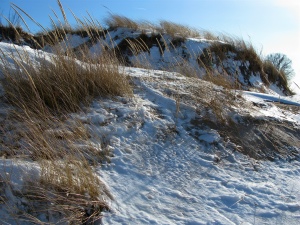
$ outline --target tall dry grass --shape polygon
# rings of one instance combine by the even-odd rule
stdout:
[[[110,211],[109,202],[113,199],[105,186],[91,167],[84,162],[76,160],[70,157],[68,160],[60,161],[46,161],[40,164],[40,172],[37,177],[36,170],[37,166],[31,167],[32,163],[23,166],[19,166],[20,160],[14,162],[10,161],[9,164],[14,168],[10,169],[7,165],[0,175],[0,206],[3,217],[0,218],[1,223],[6,224],[17,224],[25,222],[29,224],[92,224],[97,221],[99,223],[103,215],[102,211]],[[12,182],[16,177],[20,178],[20,182]],[[30,167],[23,171],[26,166]]]
[[[188,60],[177,53],[172,62],[167,66],[161,66],[160,69],[179,72],[194,77],[203,77],[203,71],[205,71],[205,78],[210,80],[215,83],[223,84],[228,87],[229,82],[234,83],[233,88],[241,88],[242,86],[237,78],[239,72],[241,73],[247,83],[252,75],[259,75],[264,84],[268,86],[271,83],[275,83],[282,87],[283,91],[287,94],[291,94],[284,75],[276,73],[264,60],[261,54],[255,48],[250,41],[246,41],[242,39],[228,35],[222,34],[215,34],[205,30],[199,31],[190,27],[168,21],[162,21],[157,25],[147,22],[139,22],[131,20],[125,17],[111,17],[111,20],[115,22],[112,28],[125,27],[142,31],[152,31],[152,34],[143,34],[148,38],[132,38],[124,40],[119,47],[123,53],[128,54],[128,48],[131,55],[136,56],[132,61],[124,60],[126,64],[132,66],[151,68],[149,53],[152,46],[155,45],[159,47],[162,56],[166,52],[176,52],[176,47],[184,45],[186,37],[192,37],[203,38],[207,40],[212,41],[209,47],[203,50],[203,54],[198,56],[193,56],[197,58],[199,68]],[[231,57],[233,62],[232,68],[223,65],[223,61]],[[171,40],[165,40],[166,36],[162,34],[168,34]],[[218,79],[210,75],[215,73]],[[216,67],[222,68],[217,71]],[[238,65],[240,61],[243,65]],[[155,37],[155,40],[149,37]],[[228,79],[228,82],[222,82]],[[188,54],[193,55],[193,53]]]
[[[32,218],[37,214],[42,201],[43,210],[55,214],[62,214],[63,222],[70,223],[82,223],[100,218],[101,211],[110,209],[105,199],[111,197],[91,166],[106,161],[110,154],[101,143],[96,148],[90,141],[90,135],[83,124],[77,123],[72,126],[67,125],[68,113],[79,111],[83,105],[89,104],[97,96],[111,97],[121,95],[131,95],[132,91],[126,76],[120,72],[118,56],[115,49],[109,49],[103,45],[101,57],[91,57],[87,54],[89,46],[83,46],[75,52],[69,44],[67,34],[78,34],[91,39],[92,43],[101,42],[101,37],[109,35],[96,20],[90,17],[82,20],[73,15],[79,25],[75,29],[69,26],[66,16],[63,21],[56,22],[52,19],[52,30],[42,28],[43,32],[34,41],[41,48],[48,44],[56,47],[55,54],[49,58],[41,57],[37,63],[30,61],[28,56],[21,51],[13,60],[17,68],[11,68],[4,52],[0,57],[3,65],[1,69],[4,75],[2,82],[5,92],[5,97],[16,109],[11,116],[11,121],[15,130],[12,139],[19,144],[10,148],[10,156],[28,158],[39,162],[41,170],[41,177],[34,185],[29,183],[23,191],[25,197],[32,202],[33,209]],[[172,64],[160,69],[179,72],[187,76],[202,77],[217,85],[224,87],[223,92],[227,98],[221,98],[213,94],[205,103],[207,111],[212,112],[220,124],[227,123],[226,117],[228,108],[233,104],[234,97],[229,89],[238,87],[232,84],[229,72],[222,65],[222,61],[227,57],[229,52],[235,53],[236,60],[249,61],[253,71],[266,72],[270,81],[277,81],[281,79],[281,75],[276,74],[268,64],[264,64],[252,45],[240,40],[224,37],[220,38],[209,32],[200,33],[189,27],[167,21],[162,21],[157,25],[143,22],[139,23],[122,16],[113,15],[105,21],[109,29],[123,27],[142,30],[142,34],[138,39],[124,39],[124,47],[128,46],[133,56],[140,57],[134,62],[134,66],[142,66],[151,69],[148,55],[153,44],[158,46],[162,55],[167,51],[172,52],[188,37],[203,37],[216,41],[199,58],[199,68],[189,62],[184,56],[178,56]],[[221,72],[214,69],[213,65],[219,63],[222,68]],[[170,41],[165,39],[163,34],[167,34],[174,39]],[[146,35],[143,31],[148,29],[152,32],[152,36]],[[62,5],[59,4],[62,14],[65,14]],[[226,104],[225,110],[219,106]],[[198,58],[192,52],[188,54]],[[200,99],[204,93],[199,93]],[[179,107],[176,113],[178,117]]]
[[[4,77],[1,82],[5,92],[5,98],[14,108],[9,116],[10,121],[3,132],[10,138],[4,140],[6,152],[6,157],[15,157],[29,159],[37,161],[41,169],[40,178],[32,183],[28,183],[21,192],[31,208],[22,213],[22,218],[16,216],[16,221],[25,218],[30,221],[41,222],[37,218],[40,213],[47,213],[51,216],[57,216],[65,223],[80,224],[100,219],[102,210],[109,210],[109,204],[105,201],[111,197],[93,169],[93,165],[98,165],[108,160],[111,154],[103,144],[102,140],[97,140],[90,135],[85,125],[79,122],[71,123],[68,119],[68,114],[72,112],[78,112],[83,106],[87,105],[96,97],[129,96],[133,93],[128,79],[119,67],[119,62],[113,51],[103,48],[102,55],[97,57],[86,54],[86,48],[81,48],[74,52],[68,41],[68,32],[82,32],[96,43],[103,34],[95,21],[90,22],[77,20],[79,25],[75,31],[70,26],[65,26],[67,19],[63,21],[52,22],[54,29],[50,30],[43,28],[41,40],[35,43],[41,48],[46,44],[55,45],[54,54],[50,55],[39,54],[33,61],[32,57],[18,48],[12,49],[17,53],[8,58],[5,52],[1,52],[0,57],[2,66],[1,71]],[[20,12],[25,13],[22,9],[16,7]]]
[[[112,56],[103,56],[95,61],[94,59],[84,63],[78,61],[69,54],[67,58],[62,53],[51,57],[50,61],[46,59],[41,59],[37,66],[30,62],[23,66],[23,59],[14,58],[15,64],[19,67],[16,71],[6,66],[3,68],[4,76],[3,86],[8,100],[13,104],[21,108],[25,111],[32,111],[38,113],[44,112],[49,110],[54,113],[61,113],[74,112],[80,109],[81,105],[89,103],[94,97],[99,96],[131,95],[131,89],[129,83],[124,74],[121,74],[115,59],[109,58]],[[6,60],[3,55],[2,60]],[[6,62],[4,65],[8,65]]]
[[[15,113],[11,114],[6,123],[11,123],[3,133],[6,137],[0,145],[4,144],[7,149],[5,157],[10,158],[16,158],[36,161],[40,169],[40,175],[34,180],[29,179],[29,181],[25,186],[21,187],[17,194],[23,198],[21,205],[14,205],[6,210],[12,213],[11,217],[18,221],[24,220],[40,224],[48,222],[44,220],[39,222],[39,215],[43,214],[50,218],[58,218],[65,223],[70,223],[81,224],[87,221],[99,220],[102,216],[101,212],[109,209],[109,203],[111,197],[105,186],[100,180],[93,168],[94,165],[99,165],[108,161],[111,154],[111,152],[104,147],[100,138],[94,137],[90,134],[87,127],[79,121],[73,120],[70,121],[65,118],[44,114],[38,117],[33,114],[16,109]],[[5,205],[10,206],[11,203],[5,203],[10,199],[4,191],[3,200]],[[15,210],[20,212],[15,214]]]
[[[112,14],[110,16],[105,19],[105,23],[109,28],[110,29],[123,28],[127,28],[137,30],[139,28],[139,24],[133,20],[129,19],[128,17]]]
[[[209,46],[208,48],[204,49],[203,53],[199,56],[198,61],[199,65],[205,68],[209,71],[211,71],[216,67],[223,67],[223,71],[227,74],[236,77],[237,75],[237,71],[242,74],[245,80],[249,80],[250,76],[254,74],[258,74],[261,78],[265,85],[269,85],[272,81],[272,77],[268,77],[264,69],[264,60],[260,53],[255,49],[251,42],[245,42],[244,40],[227,36],[223,36],[221,41],[216,41]],[[231,58],[233,65],[234,69],[228,68],[223,66],[223,61]],[[240,65],[236,65],[235,61],[236,62],[240,62]],[[286,86],[282,86],[286,89],[289,88]]]
[[[29,199],[33,210],[32,215],[38,215],[42,213],[46,214],[50,218],[54,218],[59,219],[60,223],[75,224],[83,224],[88,223],[93,224],[93,222],[98,221],[102,218],[102,211],[110,211],[109,202],[112,198],[106,187],[95,174],[91,167],[83,161],[79,161],[75,159],[69,158],[68,160],[60,161],[47,161],[40,163],[41,169],[40,179],[37,183],[29,182],[24,186],[22,191],[24,198]]]
[[[105,19],[105,23],[108,28],[110,29],[123,28],[127,28],[135,30],[148,31],[152,31],[152,33],[156,33],[167,34],[174,38],[179,38],[177,37],[185,38],[189,38],[200,37],[201,35],[199,31],[195,28],[189,27],[189,26],[165,20],[161,20],[158,24],[152,23],[148,21],[135,21],[127,17],[114,14],[111,14],[110,16]]]
[[[187,38],[192,38],[199,37],[201,36],[199,31],[198,30],[194,28],[190,28],[189,26],[176,23],[164,20],[160,21],[160,26],[161,30],[169,35],[174,38],[178,37]]]
[[[18,69],[11,69],[4,52],[0,56],[3,66],[2,70],[5,78],[3,84],[8,100],[13,104],[23,108],[27,106],[26,110],[41,111],[49,110],[61,113],[79,110],[81,103],[87,103],[93,98],[97,96],[103,96],[126,95],[131,93],[131,88],[124,74],[120,73],[118,61],[115,55],[109,50],[103,51],[101,56],[91,58],[84,48],[80,49],[75,53],[69,42],[67,34],[74,31],[69,25],[65,16],[63,22],[59,20],[56,22],[51,18],[52,25],[54,29],[50,31],[43,27],[21,9],[13,4],[16,10],[18,9],[41,27],[45,33],[37,36],[42,39],[38,42],[45,42],[41,47],[46,43],[52,45],[52,51],[56,54],[51,56],[38,56],[38,63],[27,60],[30,58],[26,52],[18,52],[17,57],[11,57]],[[81,20],[74,16],[78,24],[76,32],[83,31],[93,40],[101,37],[99,25],[95,20],[89,19],[90,23]],[[61,2],[58,0],[61,12],[65,15]],[[79,54],[84,63],[77,60]],[[95,32],[99,32],[97,36],[95,36]],[[22,20],[24,20],[18,12]],[[58,17],[54,11],[56,18]]]
[[[18,197],[21,196],[23,200],[21,205],[14,205],[6,210],[12,213],[11,217],[18,221],[27,220],[33,222],[43,224],[47,220],[39,221],[38,218],[42,213],[49,218],[58,218],[65,223],[70,223],[81,224],[87,221],[100,219],[102,216],[101,212],[109,210],[109,202],[112,198],[104,184],[100,180],[93,167],[102,163],[106,163],[111,154],[105,147],[101,139],[93,136],[89,132],[87,127],[79,121],[73,119],[69,120],[50,115],[41,118],[31,117],[30,118],[21,111],[17,110],[14,115],[10,115],[9,121],[10,125],[3,133],[12,136],[10,140],[4,139],[5,144],[8,149],[6,157],[23,159],[37,162],[40,169],[40,173],[38,177],[34,176],[28,178],[28,182],[23,187],[19,187]],[[5,195],[9,192],[4,192],[3,198],[5,205],[10,196]],[[18,214],[13,213],[18,210]]]

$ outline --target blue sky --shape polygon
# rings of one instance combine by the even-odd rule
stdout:
[[[279,52],[283,53],[293,60],[293,67],[297,73],[296,78],[298,84],[300,84],[300,0],[80,0],[79,0],[61,0],[69,19],[72,23],[72,16],[68,9],[69,7],[79,18],[87,15],[86,10],[96,19],[102,20],[109,15],[109,12],[126,16],[132,19],[139,20],[147,20],[154,22],[164,19],[188,25],[196,28],[209,30],[215,32],[220,32],[244,38],[247,41],[251,41],[257,49],[265,55],[270,53]],[[5,15],[8,15],[10,2],[13,2],[24,10],[40,23],[47,27],[50,25],[49,15],[53,16],[52,9],[59,13],[59,9],[56,0],[1,0],[0,7],[0,12]],[[33,31],[38,30],[27,20]]]

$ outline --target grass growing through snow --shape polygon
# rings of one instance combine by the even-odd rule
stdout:
[[[174,38],[178,37],[189,38],[199,37],[201,36],[199,32],[195,28],[191,28],[185,25],[180,24],[164,20],[163,20],[161,21],[160,22],[160,26],[163,32],[167,33],[169,35]]]
[[[208,48],[204,49],[203,54],[198,57],[198,61],[199,65],[206,69],[207,73],[210,73],[216,66],[222,68],[223,73],[229,75],[237,82],[237,71],[242,74],[245,81],[249,82],[250,77],[253,75],[258,75],[266,86],[270,85],[270,83],[275,83],[282,88],[284,92],[288,95],[293,94],[289,88],[286,77],[282,73],[278,72],[274,65],[269,63],[261,56],[250,42],[248,43],[241,39],[233,38],[226,36],[222,37],[223,42],[217,41],[210,45]],[[229,59],[236,62],[238,61],[242,63],[235,66],[234,70],[231,68],[222,64]],[[239,88],[236,84],[234,88]]]
[[[29,181],[23,189],[24,197],[31,200],[31,203],[34,208],[38,207],[38,211],[32,213],[37,215],[41,212],[47,214],[48,217],[55,217],[60,218],[60,223],[79,224],[92,223],[94,221],[100,220],[102,216],[101,213],[105,210],[109,210],[109,205],[107,204],[107,200],[112,198],[105,186],[99,179],[91,168],[86,162],[70,158],[63,161],[46,161],[41,164],[41,180],[39,181],[39,185],[35,185]]]
[[[13,71],[6,62],[3,55],[2,59],[7,66],[3,69],[5,78],[3,84],[7,98],[11,103],[21,108],[25,111],[32,111],[38,113],[49,111],[56,113],[61,113],[74,112],[81,108],[81,104],[87,103],[97,96],[104,96],[127,95],[131,95],[131,88],[124,74],[120,74],[118,66],[110,57],[102,57],[99,60],[82,63],[71,57],[65,57],[62,53],[54,56],[50,59],[42,58],[38,65],[29,62],[24,66],[22,60],[14,59],[15,63],[19,68]]]
[[[28,183],[28,188],[23,190],[26,198],[31,199],[34,207],[40,206],[42,201],[43,209],[53,214],[62,214],[63,222],[70,223],[83,223],[101,217],[101,211],[109,208],[103,197],[110,197],[91,167],[95,160],[105,160],[105,146],[96,147],[86,142],[90,137],[83,124],[77,124],[69,127],[65,125],[65,119],[61,119],[65,114],[80,110],[81,106],[87,104],[96,96],[105,96],[128,95],[132,93],[130,86],[125,76],[119,72],[118,61],[112,51],[103,52],[103,56],[96,58],[90,58],[86,56],[84,49],[74,53],[67,43],[67,34],[78,34],[85,37],[89,37],[95,44],[105,32],[92,19],[90,24],[76,18],[79,27],[76,31],[68,26],[57,26],[53,23],[54,30],[41,34],[37,42],[42,48],[46,43],[54,45],[61,41],[61,45],[55,51],[56,55],[50,58],[40,57],[38,65],[30,62],[29,57],[18,51],[18,55],[24,55],[22,59],[12,58],[18,69],[11,68],[3,53],[1,59],[4,65],[3,71],[5,77],[3,83],[7,98],[17,109],[17,122],[27,128],[18,133],[21,145],[20,149],[15,149],[11,154],[18,155],[38,161],[41,168],[41,178],[33,189],[33,184]],[[261,61],[253,46],[249,45],[242,41],[234,41],[226,40],[227,44],[216,42],[203,54],[204,58],[198,57],[206,72],[205,79],[225,88],[223,91],[230,97],[225,100],[212,95],[205,103],[206,109],[214,114],[218,124],[226,124],[227,110],[220,107],[225,102],[226,106],[230,106],[234,98],[229,89],[233,87],[227,76],[232,72],[226,70],[222,64],[230,52],[235,53],[236,60],[249,61],[252,67],[251,71],[265,72],[269,74],[268,79],[276,81],[280,80],[281,75],[272,70],[271,66]],[[160,26],[155,27],[152,23],[147,28],[147,23],[140,24],[125,17],[113,15],[110,19],[106,21],[109,28],[127,27],[133,29],[149,29],[155,32],[159,31],[162,35],[156,34],[149,39],[142,35],[136,40],[126,40],[134,55],[138,55],[142,52],[148,53],[153,42],[160,47],[160,53],[163,54],[173,46],[174,50],[188,37],[196,37],[201,36],[198,32],[185,26],[166,21],[161,21]],[[172,70],[190,76],[197,77],[199,72],[187,59],[180,57],[166,70]],[[135,65],[146,65],[150,68],[145,54]],[[168,45],[162,34],[167,34],[176,39]],[[222,72],[214,70],[211,66],[213,64],[221,64]],[[220,40],[210,33],[204,33],[205,37],[215,40]],[[179,107],[177,108],[176,114],[178,118]],[[179,106],[178,99],[175,104]],[[79,57],[83,62],[78,61]],[[202,93],[198,95],[202,97]]]
[[[24,200],[24,204],[15,206],[21,212],[15,215],[14,210],[10,211],[11,215],[18,221],[25,218],[31,221],[38,220],[37,218],[41,213],[46,215],[50,218],[55,218],[67,223],[81,224],[89,220],[95,220],[101,218],[103,210],[109,210],[109,206],[108,202],[112,198],[105,186],[94,171],[94,165],[99,165],[106,162],[111,153],[105,147],[100,140],[90,134],[86,126],[80,122],[73,119],[70,120],[62,119],[49,115],[42,118],[32,117],[28,118],[22,111],[16,111],[15,115],[11,115],[10,122],[10,126],[4,134],[12,134],[12,140],[4,140],[6,145],[12,152],[7,151],[6,157],[13,158],[22,158],[37,162],[40,169],[39,177],[34,176],[28,179],[28,183],[19,190]],[[4,195],[4,199],[10,197]],[[48,221],[40,221],[41,224]]]
[[[178,38],[179,37],[183,38],[200,37],[201,35],[199,31],[197,29],[189,27],[190,26],[180,24],[165,20],[161,20],[158,24],[154,24],[150,22],[144,21],[139,22],[128,18],[128,17],[113,14],[111,15],[105,19],[105,23],[108,27],[110,29],[123,28],[127,28],[135,30],[139,30],[146,31],[146,30],[151,31],[155,33],[167,34],[174,38]]]
[[[105,21],[106,25],[111,29],[115,29],[120,27],[132,29],[137,30],[139,28],[139,24],[136,22],[124,16],[116,15],[110,15],[110,17],[106,18]]]
[[[67,118],[69,113],[79,111],[83,106],[88,104],[96,97],[130,96],[132,92],[128,79],[119,69],[119,63],[115,55],[110,50],[104,51],[101,57],[90,57],[80,50],[75,53],[68,44],[67,34],[70,28],[69,26],[60,26],[55,28],[53,32],[47,32],[42,38],[45,43],[59,44],[54,50],[55,54],[51,56],[36,52],[35,59],[18,48],[12,49],[15,55],[2,52],[0,59],[3,65],[1,69],[4,76],[2,80],[6,100],[15,107],[10,116],[11,123],[5,132],[11,137],[6,144],[6,157],[20,157],[37,161],[41,169],[40,179],[33,183],[29,183],[22,191],[23,195],[31,204],[31,209],[22,215],[33,221],[39,221],[36,217],[42,209],[49,219],[54,216],[66,223],[80,224],[100,219],[102,210],[110,210],[106,200],[111,198],[91,166],[104,162],[110,155],[99,139],[96,143],[92,142],[89,133],[83,124],[77,123],[71,125]],[[82,31],[96,42],[100,35],[95,35],[95,22],[89,24],[78,21]],[[81,57],[82,61],[77,60],[79,54]],[[61,22],[57,23],[62,25],[67,21]]]
[[[138,30],[142,32],[148,31],[148,35],[141,35],[136,38],[127,38],[120,43],[116,51],[120,51],[126,55],[129,52],[136,57],[130,62],[124,60],[127,65],[151,68],[151,63],[149,63],[149,55],[151,47],[154,45],[159,47],[160,53],[163,56],[165,52],[176,52],[177,55],[171,59],[175,62],[170,63],[168,67],[161,67],[160,69],[179,72],[194,77],[203,77],[203,69],[206,74],[205,79],[210,80],[216,84],[224,84],[227,88],[229,82],[234,83],[230,86],[241,89],[242,85],[238,79],[238,74],[242,74],[246,84],[250,84],[249,80],[252,75],[259,76],[267,87],[270,83],[277,83],[283,89],[286,94],[292,94],[283,75],[278,73],[274,70],[273,66],[267,63],[254,47],[251,42],[247,42],[242,39],[236,38],[221,34],[217,35],[207,31],[198,31],[187,26],[167,21],[160,21],[159,25],[154,25],[151,23],[134,21],[126,17],[113,15],[107,19],[107,26],[111,29],[122,27]],[[191,64],[190,60],[183,57],[181,54],[175,51],[178,46],[182,46],[187,37],[191,37],[204,38],[212,42],[200,55],[196,55],[192,52],[187,53],[190,57],[194,57],[198,62],[198,66]],[[229,67],[223,63],[228,59],[232,59],[232,64],[236,64],[235,68]],[[173,40],[166,40],[165,34],[167,34]],[[238,62],[243,62],[240,66]],[[210,75],[215,73],[214,77]]]
[[[151,32],[154,39],[149,37],[144,39],[140,37],[134,40],[127,40],[122,43],[128,46],[134,55],[140,55],[134,63],[128,65],[139,66],[146,65],[147,69],[152,66],[146,61],[150,58],[145,54],[138,54],[141,52],[149,52],[152,44],[160,46],[161,54],[170,47],[164,43],[166,43],[163,36],[158,34],[168,34],[172,39],[172,45],[176,46],[183,42],[188,37],[199,37],[214,41],[208,49],[205,49],[202,55],[196,57],[203,62],[199,63],[200,68],[204,62],[205,68],[209,68],[213,64],[221,65],[224,59],[228,58],[230,52],[235,54],[234,60],[249,62],[249,66],[241,66],[242,72],[247,81],[252,74],[259,73],[263,82],[268,86],[270,82],[274,82],[286,90],[286,94],[291,94],[284,76],[277,73],[260,55],[251,44],[244,41],[244,40],[220,34],[219,36],[207,31],[199,31],[184,25],[162,20],[159,24],[155,24],[145,21],[138,22],[123,16],[113,14],[106,18],[105,22],[109,30],[121,27],[137,30]],[[77,34],[83,36],[89,36],[94,43],[107,34],[105,29],[101,26],[99,22],[94,20],[90,17],[82,20],[73,15],[79,25],[76,29],[66,26],[67,19],[63,22],[56,24],[52,21],[53,30],[40,35],[36,38],[36,42],[43,46],[47,43],[56,43],[64,39],[67,33],[72,34]],[[199,76],[199,69],[192,65],[186,60],[177,57],[176,63],[164,69],[171,70],[193,76]],[[230,71],[224,66],[226,74],[235,76],[234,71]],[[207,57],[208,53],[214,54],[213,56]],[[64,9],[61,10],[64,15]],[[127,61],[123,59],[121,61]],[[122,46],[117,46],[121,48]]]

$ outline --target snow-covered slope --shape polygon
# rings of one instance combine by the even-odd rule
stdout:
[[[119,27],[119,28],[103,31],[96,41],[92,40],[88,37],[82,37],[77,34],[68,35],[59,43],[55,47],[59,46],[64,48],[67,46],[71,47],[80,55],[80,51],[87,46],[89,47],[89,54],[97,57],[104,49],[108,49],[115,53],[124,64],[126,66],[140,67],[181,73],[187,76],[202,78],[208,75],[225,74],[227,81],[237,88],[244,90],[248,90],[263,91],[267,93],[276,93],[280,95],[289,95],[290,93],[286,86],[285,81],[279,77],[271,78],[273,75],[264,70],[261,60],[251,45],[241,40],[235,40],[228,37],[228,42],[221,40],[209,40],[201,38],[183,38],[179,36],[172,36],[168,34],[162,34],[156,31],[138,30]],[[48,52],[52,52],[53,47],[46,45],[43,49]]]
[[[197,78],[190,78],[174,72],[126,67],[119,69],[131,78],[135,94],[130,98],[120,97],[95,99],[91,105],[80,112],[70,115],[68,120],[79,120],[96,136],[106,144],[113,154],[110,163],[95,166],[97,174],[106,185],[115,199],[108,203],[113,211],[104,213],[102,224],[293,224],[299,224],[300,220],[300,145],[300,126],[299,101],[290,98],[280,99],[280,103],[271,102],[279,96],[265,95],[240,91],[228,90]],[[4,157],[0,161],[1,169],[1,179],[11,179],[10,184],[20,190],[22,185],[21,179],[32,172],[33,176],[38,176],[39,167],[32,163],[21,159],[15,162]],[[17,191],[11,191],[11,186],[3,186],[5,194],[1,193],[0,210],[1,223],[22,224],[31,224],[24,221],[15,221],[8,212],[15,206],[20,207],[29,200],[17,195]],[[5,126],[8,106],[2,101],[1,126]],[[33,61],[38,59],[36,50],[24,48]],[[1,43],[1,49],[8,52],[15,50],[14,46]],[[44,214],[38,218],[44,222],[54,222]],[[9,193],[9,198],[4,198]]]
[[[191,85],[194,81],[176,74],[138,69],[127,69],[127,73],[134,77],[137,87],[133,101],[121,99],[114,102],[101,100],[95,103],[83,117],[106,124],[97,128],[100,135],[111,138],[111,146],[114,150],[114,156],[111,164],[104,169],[99,170],[100,176],[108,185],[116,200],[110,203],[114,212],[105,214],[102,224],[296,224],[300,221],[300,203],[299,186],[300,164],[299,159],[289,162],[282,160],[277,160],[273,162],[254,160],[236,151],[238,147],[229,138],[221,137],[217,130],[206,127],[192,127],[191,121],[196,117],[197,106],[188,104],[184,100],[180,100],[179,112],[177,114],[175,95],[189,95],[187,85]],[[299,133],[299,117],[293,119]],[[169,96],[166,87],[174,88]],[[273,118],[281,113],[277,112]],[[291,117],[287,116],[283,120]]]

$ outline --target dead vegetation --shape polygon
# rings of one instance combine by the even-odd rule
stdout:
[[[131,91],[129,83],[126,79],[125,75],[121,74],[118,69],[118,65],[110,58],[105,56],[97,61],[91,61],[82,65],[69,55],[68,57],[59,54],[49,60],[42,58],[37,66],[27,60],[26,68],[22,63],[23,60],[15,60],[15,63],[19,68],[13,71],[5,61],[5,57],[1,56],[3,63],[8,66],[3,69],[5,78],[3,84],[8,101],[21,108],[25,111],[29,110],[38,113],[44,112],[49,110],[56,113],[61,113],[74,112],[80,109],[80,105],[84,103],[86,104],[97,96],[131,95]]]
[[[1,142],[1,154],[5,148],[5,154],[1,157],[10,158],[17,158],[37,162],[40,168],[40,172],[39,176],[28,177],[28,183],[16,194],[23,199],[22,204],[6,209],[16,221],[26,220],[40,224],[47,221],[39,221],[38,217],[41,213],[47,215],[48,218],[57,218],[66,223],[73,223],[80,224],[90,221],[99,220],[102,216],[101,212],[110,210],[107,202],[111,200],[111,196],[95,172],[93,166],[108,162],[112,154],[101,142],[90,134],[85,126],[78,121],[67,121],[66,118],[62,119],[49,115],[46,119],[44,113],[42,118],[32,117],[28,118],[22,111],[18,111],[10,116],[9,121],[3,129],[4,136]],[[4,192],[3,201],[9,200],[8,192]],[[13,213],[18,210],[18,214]]]
[[[250,116],[248,110],[256,111],[258,106],[244,100],[241,95],[230,86],[226,88],[222,85],[216,85],[211,82],[201,81],[196,78],[177,79],[175,78],[171,79],[172,86],[165,82],[161,82],[161,78],[155,78],[155,83],[160,83],[160,91],[164,94],[174,98],[176,105],[176,109],[174,113],[175,118],[180,117],[181,103],[195,108],[196,117],[186,124],[185,129],[197,140],[199,136],[198,131],[213,130],[217,131],[221,138],[221,143],[226,147],[230,141],[232,152],[237,151],[256,160],[272,160],[281,159],[289,161],[299,159],[300,155],[299,148],[300,148],[299,141],[300,137],[299,126],[291,122],[261,117]],[[286,106],[281,104],[279,107],[289,110],[299,110],[298,106]],[[220,148],[213,145],[217,143],[211,143],[213,148]],[[151,85],[152,79],[147,85]]]
[[[110,29],[115,29],[120,27],[123,28],[127,28],[137,30],[139,28],[139,24],[136,22],[124,16],[116,15],[109,15],[111,16],[105,19],[105,23],[109,28]]]
[[[299,147],[300,149],[299,141],[300,137],[299,132],[299,128],[295,127],[292,123],[285,121],[286,122],[268,121],[262,121],[258,119],[250,118],[245,118],[243,123],[235,124],[233,123],[230,129],[222,130],[223,135],[229,136],[232,141],[241,147],[239,150],[240,152],[253,158],[259,160],[270,160],[272,161],[276,159],[293,160],[299,158]]]
[[[8,56],[2,52],[0,59],[3,66],[1,70],[4,76],[1,82],[5,92],[4,100],[12,106],[8,111],[6,123],[2,124],[1,155],[6,158],[20,158],[37,162],[41,171],[38,179],[33,183],[29,182],[25,188],[19,192],[26,200],[27,207],[20,215],[13,215],[17,221],[25,219],[37,223],[43,223],[37,217],[41,212],[48,214],[48,218],[58,217],[62,222],[79,224],[88,223],[101,219],[101,212],[109,209],[108,200],[112,198],[93,169],[93,165],[107,162],[112,154],[101,141],[89,134],[87,127],[78,121],[69,122],[68,113],[77,112],[87,105],[96,97],[130,96],[132,91],[129,81],[125,75],[119,71],[119,62],[114,54],[109,51],[103,52],[102,56],[95,58],[81,53],[82,62],[78,60],[78,52],[74,52],[67,43],[67,33],[71,31],[69,26],[60,26],[42,36],[43,45],[40,41],[35,42],[41,47],[50,43],[54,44],[61,43],[54,48],[56,54],[50,57],[39,53],[34,60],[20,48],[13,49],[17,54]],[[89,26],[80,25],[85,27],[79,30],[94,40],[101,34],[96,33],[95,25],[92,21]],[[58,25],[67,23],[59,21]]]
[[[226,38],[226,42],[216,42],[212,44],[209,48],[204,49],[203,53],[198,58],[198,64],[206,69],[206,73],[210,73],[215,70],[215,67],[220,67],[223,73],[232,76],[227,80],[234,79],[237,81],[237,74],[240,73],[243,75],[245,81],[251,86],[249,80],[252,75],[259,76],[264,84],[267,86],[274,82],[281,87],[285,94],[289,95],[293,94],[289,88],[286,77],[282,73],[278,72],[276,68],[270,63],[263,59],[257,52],[251,43],[247,43],[243,40]],[[224,61],[228,60],[232,61],[229,68],[228,65],[224,65]],[[235,68],[232,68],[232,64],[235,64]]]
[[[70,223],[83,224],[88,223],[93,224],[94,221],[100,220],[102,216],[101,212],[110,210],[107,201],[112,199],[112,197],[104,185],[95,174],[89,165],[84,161],[70,158],[63,161],[44,161],[40,163],[41,171],[39,185],[29,182],[24,187],[22,191],[24,196],[29,199],[32,205],[39,208],[37,214],[43,212],[49,217],[57,216],[61,222]]]
[[[178,37],[185,38],[192,38],[199,37],[201,36],[199,31],[198,31],[194,28],[190,28],[189,26],[176,23],[164,20],[163,19],[160,23],[161,30],[175,39]]]

